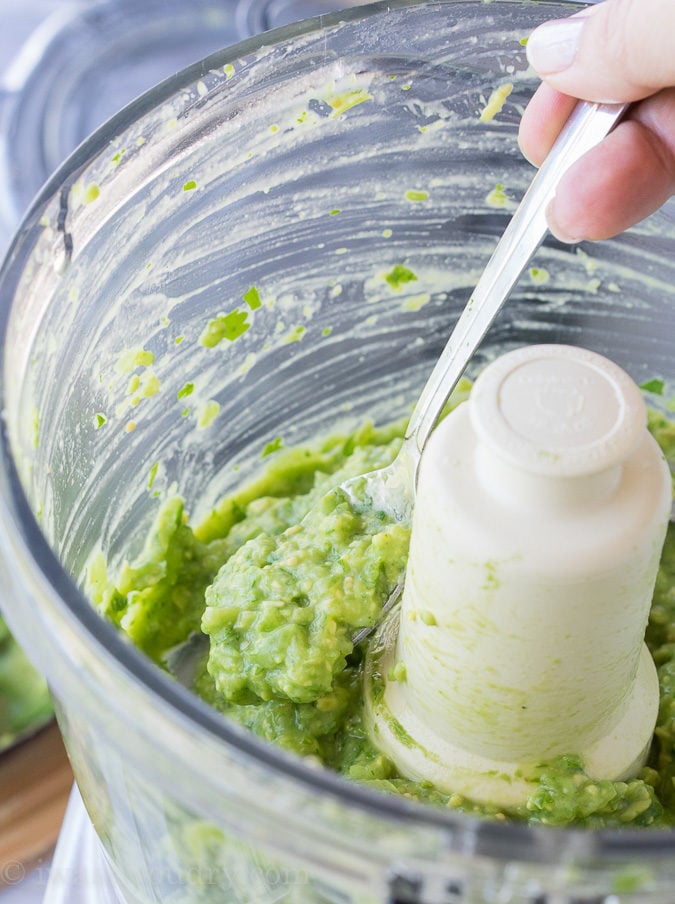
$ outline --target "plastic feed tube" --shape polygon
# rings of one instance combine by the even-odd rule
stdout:
[[[671,505],[670,473],[660,450],[646,429],[645,407],[639,390],[623,370],[600,355],[566,345],[525,347],[498,359],[478,378],[469,402],[450,414],[434,432],[420,466],[409,561],[397,640],[391,640],[381,663],[382,673],[399,679],[386,681],[382,696],[368,695],[372,738],[410,778],[431,780],[438,788],[497,805],[513,805],[527,798],[534,767],[561,754],[580,754],[591,778],[623,779],[632,775],[644,764],[659,707],[656,670],[644,643],[644,633]]]

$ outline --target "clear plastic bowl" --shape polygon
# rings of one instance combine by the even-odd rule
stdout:
[[[204,902],[411,904],[672,901],[675,866],[674,833],[558,830],[478,820],[369,790],[267,746],[217,714],[145,659],[96,614],[81,592],[84,564],[98,546],[113,565],[138,550],[162,497],[178,486],[196,522],[225,491],[257,472],[264,444],[281,435],[286,447],[370,416],[381,422],[407,413],[531,173],[514,140],[520,113],[535,84],[524,58],[523,39],[538,21],[572,11],[574,4],[520,0],[443,0],[431,3],[385,3],[291,26],[218,53],[154,89],[103,126],[50,180],[24,220],[0,275],[3,411],[0,537],[8,619],[55,692],[60,722],[88,812],[105,847],[121,893],[129,904]],[[636,229],[611,242],[574,249],[548,240],[486,339],[473,369],[500,350],[531,342],[571,342],[608,354],[640,382],[658,375],[672,385],[675,317],[675,221],[671,205]],[[255,284],[263,301],[240,337],[209,350],[197,341],[208,321],[220,313],[245,312],[244,295]],[[159,390],[133,404],[123,350],[143,347],[155,357],[135,373]],[[514,89],[494,119],[479,118],[493,90],[508,82]],[[395,290],[384,278],[398,264],[418,277]],[[221,405],[210,427],[199,426],[200,404]],[[176,396],[188,380],[196,387],[188,402]]]

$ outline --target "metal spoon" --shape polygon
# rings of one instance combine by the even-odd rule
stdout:
[[[402,445],[394,461],[386,467],[345,481],[340,487],[355,507],[363,506],[364,501],[398,521],[408,520],[412,512],[418,467],[424,449],[446,402],[487,331],[547,233],[546,211],[562,176],[571,165],[606,136],[614,128],[625,112],[628,104],[596,104],[579,101],[573,111],[510,221],[477,284],[421,394],[410,419]],[[389,611],[402,594],[402,578],[384,604],[382,615]],[[374,630],[375,626],[361,628],[352,638],[357,644]]]

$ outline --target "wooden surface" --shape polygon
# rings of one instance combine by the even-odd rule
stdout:
[[[0,886],[13,883],[21,871],[26,872],[52,850],[58,836],[73,778],[57,726],[53,722],[35,736],[0,756]]]

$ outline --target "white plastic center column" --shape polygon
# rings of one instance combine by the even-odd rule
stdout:
[[[624,779],[644,764],[659,707],[656,671],[643,639],[671,504],[671,477],[662,453],[648,431],[642,395],[627,374],[607,359],[582,349],[553,345],[522,348],[497,360],[479,377],[469,400],[447,417],[433,433],[420,467],[410,553],[397,640],[383,656],[384,693],[368,695],[371,737],[406,776],[431,781],[437,788],[503,807],[526,800],[534,767],[561,754],[579,754],[592,778]]]

